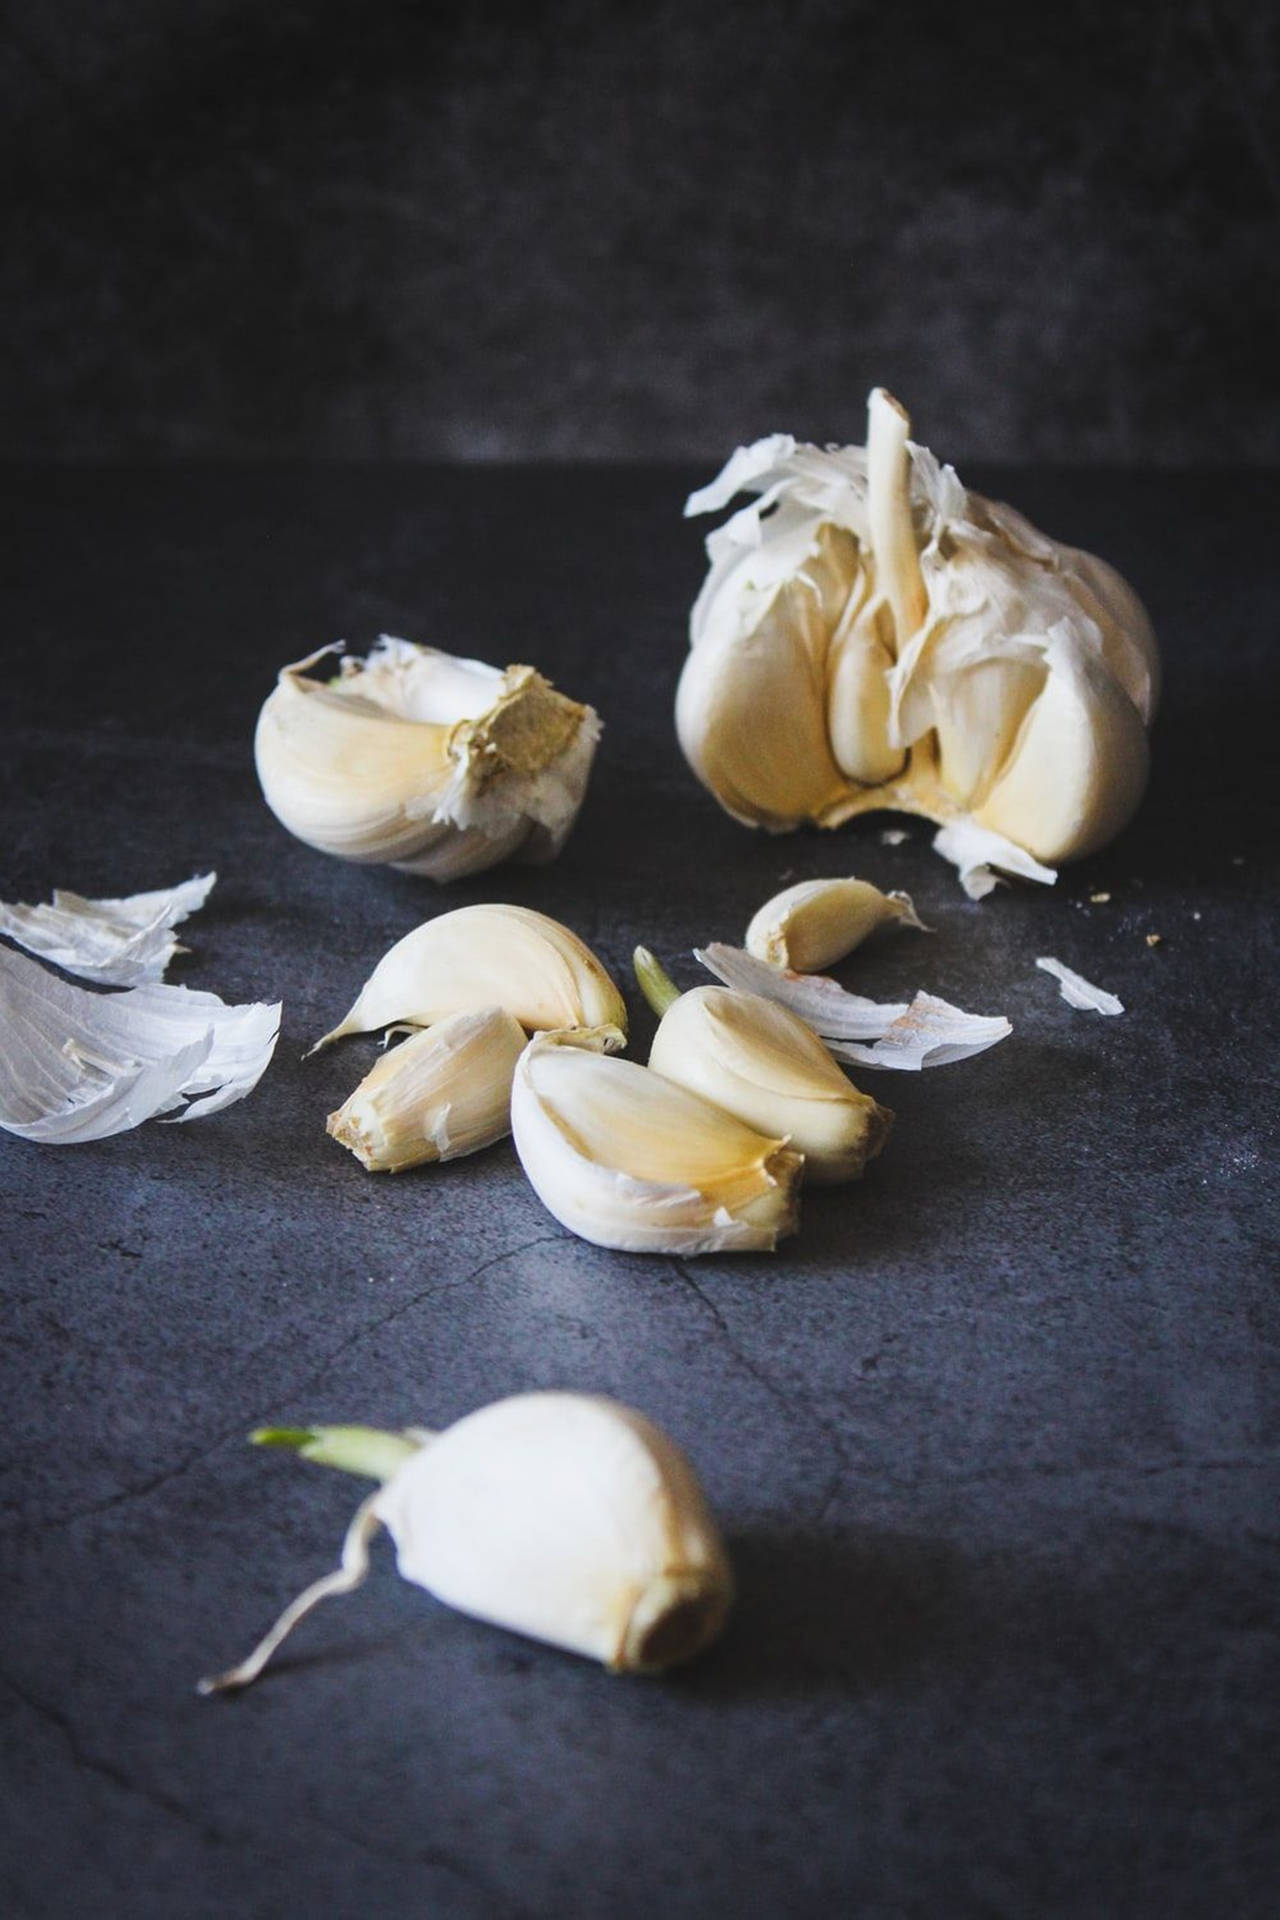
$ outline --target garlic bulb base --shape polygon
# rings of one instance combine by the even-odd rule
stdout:
[[[663,1575],[644,1590],[630,1616],[624,1641],[610,1667],[615,1672],[657,1673],[693,1657],[720,1634],[731,1603],[731,1589],[719,1568],[674,1575]]]

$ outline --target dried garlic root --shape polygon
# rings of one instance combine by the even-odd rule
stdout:
[[[967,890],[978,898],[994,884],[993,867],[1048,883],[1055,864],[1090,854],[1119,832],[1140,802],[1148,771],[1147,737],[1158,690],[1158,652],[1147,616],[1130,588],[1104,561],[1046,538],[1013,510],[966,491],[952,470],[910,440],[907,414],[879,388],[870,395],[867,447],[821,449],[779,434],[736,452],[716,481],[689,499],[686,513],[719,510],[745,489],[760,499],[734,513],[707,541],[711,569],[691,615],[691,646],[677,694],[676,731],[693,771],[735,818],[777,833],[811,821],[829,828],[872,808],[895,808],[939,823],[935,847],[958,866]]]
[[[653,1673],[695,1655],[719,1633],[733,1598],[732,1574],[723,1544],[693,1469],[671,1439],[643,1415],[605,1398],[563,1391],[516,1395],[478,1410],[436,1435],[417,1428],[398,1435],[367,1428],[264,1429],[252,1438],[382,1482],[358,1507],[344,1543],[341,1567],[300,1594],[245,1662],[198,1684],[203,1694],[237,1689],[252,1683],[292,1628],[324,1598],[358,1588],[368,1571],[368,1542],[380,1524],[392,1534],[400,1575],[463,1613],[600,1661],[613,1671]]]
[[[902,891],[883,892],[869,882],[850,877],[804,881],[782,890],[762,906],[749,923],[745,939],[746,950],[755,957],[795,971],[816,972],[843,959],[879,928],[896,926],[929,931],[919,919],[910,896]]]
[[[259,716],[254,755],[264,798],[283,826],[308,845],[351,860],[389,864],[443,882],[480,871],[510,857],[543,862],[558,854],[581,808],[600,731],[596,712],[563,696],[530,666],[510,666],[506,671],[383,635],[366,660],[343,659],[338,677],[322,682],[307,671],[336,648],[326,648],[283,669]]]

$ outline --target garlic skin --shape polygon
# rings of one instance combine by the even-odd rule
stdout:
[[[918,917],[909,894],[897,890],[886,894],[870,883],[852,877],[804,881],[784,889],[761,907],[749,923],[744,941],[747,953],[778,966],[802,972],[815,972],[844,958],[881,926],[903,926],[928,931]]]
[[[695,1255],[707,1252],[771,1250],[798,1225],[798,1185],[804,1159],[781,1139],[765,1136],[710,1102],[635,1062],[602,1057],[600,1035],[560,1032],[535,1037],[520,1058],[512,1090],[512,1131],[517,1152],[537,1196],[560,1223],[587,1241],[617,1250]]]
[[[354,1590],[368,1573],[368,1542],[380,1523],[392,1534],[401,1576],[462,1613],[594,1659],[616,1672],[655,1673],[695,1655],[720,1632],[734,1596],[729,1559],[696,1475],[676,1443],[644,1415],[602,1396],[547,1390],[516,1395],[479,1409],[438,1434],[415,1428],[398,1435],[360,1426],[262,1430],[252,1438],[384,1482],[357,1509],[344,1544],[341,1567],[300,1594],[245,1662],[198,1683],[204,1695],[250,1685],[294,1626],[324,1598]]]
[[[339,1110],[328,1116],[327,1132],[351,1150],[369,1171],[399,1172],[421,1164],[454,1159],[486,1147],[510,1132],[510,1086],[526,1036],[518,1021],[501,1006],[455,1014],[414,1034],[384,1054]]]
[[[986,832],[989,862],[1043,880],[1053,864],[1093,853],[1124,826],[1141,799],[1148,768],[1147,732],[1158,694],[1158,654],[1149,622],[1134,593],[1104,561],[1048,539],[1011,509],[965,491],[954,472],[909,440],[908,416],[879,388],[870,397],[867,447],[819,449],[779,434],[737,451],[715,483],[690,497],[686,513],[718,510],[744,489],[760,495],[709,536],[710,571],[691,615],[691,647],[676,698],[677,736],[694,772],[736,818],[778,833],[811,821],[829,828],[872,808],[896,808],[953,828],[975,823]],[[986,878],[977,863],[966,870],[966,888],[979,897]]]
[[[477,872],[511,856],[535,862],[553,859],[568,836],[583,800],[601,727],[594,710],[566,698],[530,666],[510,666],[506,671],[383,635],[364,661],[344,657],[337,678],[322,682],[307,671],[335,648],[326,648],[284,668],[260,713],[255,736],[255,761],[265,799],[284,827],[311,847],[352,860],[388,864],[444,882]]]
[[[317,1042],[312,1052],[350,1034],[373,1031],[397,1024],[428,1026],[454,1013],[502,1006],[528,1031],[573,1027],[615,1028],[625,1040],[627,1015],[621,994],[598,959],[578,936],[549,916],[508,903],[460,908],[430,919],[392,946],[375,969],[343,1021]]]
[[[804,1156],[806,1182],[829,1184],[861,1178],[868,1160],[879,1154],[891,1130],[894,1114],[852,1085],[813,1030],[787,1008],[758,996],[705,985],[681,994],[662,1016],[649,1057],[650,1069],[710,1101],[762,1132],[781,1134]]]

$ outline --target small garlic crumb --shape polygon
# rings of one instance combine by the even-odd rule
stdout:
[[[1111,902],[1112,896],[1109,891],[1100,891],[1089,894],[1090,901],[1095,904],[1105,904]]]
[[[881,844],[888,846],[896,846],[904,843],[909,837],[906,830],[897,828],[883,830],[879,836]]]
[[[1146,943],[1149,948],[1153,948],[1163,943],[1163,935],[1157,932],[1152,932],[1145,936]]]
[[[1232,856],[1231,864],[1236,867],[1243,867],[1245,864],[1244,856]]]
[[[1202,918],[1202,913],[1198,910],[1194,910],[1192,914],[1193,920],[1199,922]]]

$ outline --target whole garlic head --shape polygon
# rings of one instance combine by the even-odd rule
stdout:
[[[1048,881],[1050,864],[1088,855],[1121,830],[1141,799],[1149,765],[1146,733],[1158,694],[1158,655],[1150,624],[1132,589],[1103,561],[1048,539],[1011,509],[966,491],[953,471],[908,439],[909,420],[897,402],[879,388],[870,396],[868,446],[820,449],[779,434],[736,452],[716,481],[689,499],[686,513],[718,510],[744,490],[758,494],[709,537],[710,572],[692,612],[690,650],[677,695],[677,735],[694,772],[736,818],[777,833],[811,822],[830,827],[874,808],[894,808],[933,819],[945,830],[934,844],[960,867],[971,893],[988,891],[987,864]]]
[[[344,657],[337,677],[322,681],[308,673],[331,647],[284,668],[258,719],[254,754],[264,797],[282,824],[306,844],[354,861],[389,864],[443,882],[481,871],[511,856],[538,863],[558,854],[582,804],[601,726],[596,712],[565,697],[530,666],[512,666],[504,671],[384,635],[364,661]]]

